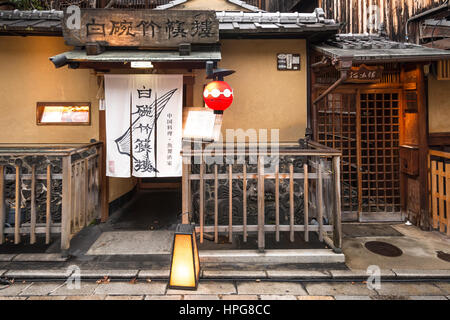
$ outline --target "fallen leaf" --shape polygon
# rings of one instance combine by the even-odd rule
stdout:
[[[145,280],[149,283],[153,281],[151,279],[147,279]]]
[[[106,284],[110,282],[110,278],[108,276],[104,276],[103,278],[96,281],[97,284]]]

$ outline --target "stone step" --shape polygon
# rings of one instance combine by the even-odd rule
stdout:
[[[330,264],[343,263],[345,262],[345,258],[344,254],[336,254],[330,249],[288,249],[286,250],[266,250],[262,253],[256,250],[206,250],[200,251],[200,261],[207,263],[232,263],[255,264]]]

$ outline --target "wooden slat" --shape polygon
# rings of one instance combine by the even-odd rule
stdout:
[[[436,150],[429,150],[429,154],[433,156],[449,159],[450,159],[450,153],[448,152],[444,152]]]
[[[229,171],[229,175],[228,179],[229,183],[229,233],[228,238],[229,236],[229,242],[231,243],[233,242],[232,227],[233,219],[232,221],[233,208],[232,203],[233,191],[232,193],[233,179],[232,166],[231,163],[228,167]]]
[[[244,162],[243,167],[243,241],[247,243],[247,166]]]
[[[70,243],[71,230],[72,210],[72,175],[71,156],[63,157],[62,164],[63,173],[62,194],[62,202],[61,225],[61,248],[63,252],[69,249]]]
[[[247,225],[247,230],[250,232],[259,232],[259,225]],[[219,233],[228,233],[229,225],[219,225],[218,227]],[[265,225],[263,229],[266,232],[275,232],[275,225]],[[304,232],[306,226],[300,225],[294,225],[294,232]],[[233,225],[233,232],[243,232],[243,225]],[[290,225],[280,225],[280,232],[290,232]],[[311,225],[307,228],[309,228],[310,232],[318,232],[320,226],[316,225]],[[210,232],[214,232],[214,226],[204,226],[204,232],[206,233]],[[333,232],[333,226],[329,225],[324,225],[323,231],[328,232]],[[199,232],[199,226],[196,226],[196,232]]]
[[[0,244],[3,244],[5,240],[4,235],[4,226],[6,215],[5,211],[4,192],[4,166],[0,166]]]
[[[93,161],[89,159],[88,164],[88,198],[89,196],[88,203],[88,213],[89,221],[92,221],[94,218],[94,211],[93,207],[94,199],[93,177]]]
[[[200,192],[200,200],[199,198],[200,206],[199,210],[200,218],[200,243],[203,243],[204,239],[204,230],[203,232],[204,224],[204,181],[203,177],[205,168],[205,165],[203,161],[203,157],[200,157]]]
[[[323,193],[322,172],[322,166],[321,159],[319,159],[318,164],[318,175],[317,186],[317,190],[318,198],[317,196],[318,202],[318,213],[319,233],[319,241],[323,243]]]
[[[30,204],[31,208],[30,227],[30,244],[35,244],[36,242],[36,167],[33,163],[32,167],[31,180],[31,195]]]
[[[277,242],[281,241],[280,240],[280,232],[279,227],[280,223],[279,218],[279,205],[280,207],[279,200],[279,164],[277,164],[275,170],[275,220],[276,232],[275,237]]]
[[[190,182],[189,167],[189,163],[188,165],[189,158],[187,157],[183,157],[182,172],[182,223],[184,224],[188,224],[189,222],[189,203],[191,200],[189,197],[189,186]]]
[[[88,182],[88,160],[85,159],[84,163],[83,174],[84,172],[83,179],[83,215],[84,213],[83,221],[84,219],[83,225],[84,227],[88,225],[90,223],[89,218],[88,212],[89,208],[89,203]]]
[[[77,232],[78,228],[78,178],[78,174],[77,165],[76,164],[72,164],[73,168],[73,178],[72,183],[73,181],[72,198],[73,203],[72,218],[72,228],[71,233],[73,234]]]
[[[72,230],[75,230],[76,223],[75,222],[76,219],[75,214],[76,206],[75,195],[76,187],[75,189],[76,183],[75,185],[76,179],[76,174],[75,167],[72,163],[70,166],[71,185],[69,189],[71,193],[70,197],[69,197],[71,201],[70,204],[70,208],[69,213],[70,211],[70,217],[68,217],[70,224],[70,233],[72,233]]]
[[[440,160],[438,163],[438,172],[439,170],[437,177],[439,179],[438,183],[439,189],[439,231],[441,232],[445,232],[445,227],[444,206],[444,179],[443,168],[443,164]]]
[[[82,205],[83,207],[82,198],[82,179],[81,164],[77,163],[76,167],[77,167],[76,183],[77,197],[76,195],[77,205],[77,222],[78,228],[77,232],[79,232],[82,228]]]
[[[292,163],[290,163],[289,166],[290,177],[289,184],[289,189],[290,209],[290,242],[294,242],[294,192],[294,181],[293,176],[294,172],[294,168]]]
[[[333,243],[336,248],[342,248],[342,226],[341,219],[342,221],[341,212],[341,198],[340,167],[340,157],[333,157],[333,169],[335,177],[334,182],[334,201],[333,206],[334,204],[333,213],[334,213],[333,220]]]
[[[47,185],[46,202],[46,244],[50,244],[50,237],[51,217],[51,166],[49,163],[47,166],[47,177],[46,181]]]
[[[447,235],[450,236],[450,163],[446,163],[445,167],[446,173],[445,181],[446,185],[446,215],[447,219],[446,221]]]
[[[304,179],[304,224],[305,228],[304,235],[305,242],[309,242],[309,190],[308,171],[308,167],[307,163],[303,163],[305,164],[303,165],[305,178]]]
[[[79,226],[78,233],[83,227],[83,205],[84,207],[83,198],[83,179],[82,164],[80,161],[77,165],[78,170],[77,179],[77,186],[78,214],[78,228]]]
[[[264,251],[265,246],[264,223],[265,225],[264,216],[264,194],[264,157],[259,155],[258,160],[258,247],[259,251]]]
[[[5,174],[4,179],[4,180],[11,181],[15,181],[15,174]],[[29,174],[21,174],[22,181],[23,180],[31,180],[32,176],[30,172]],[[45,180],[46,178],[46,174],[36,174],[36,179],[39,180]],[[62,180],[62,174],[53,174],[52,177],[53,180]]]
[[[15,226],[14,243],[19,245],[20,241],[20,235],[21,213],[21,187],[20,170],[20,166],[16,165],[15,168],[16,175],[15,186]]]
[[[436,169],[437,163],[434,159],[431,163],[431,178],[432,182],[431,189],[432,204],[433,220],[433,227],[434,229],[438,228],[438,212],[437,207],[438,200],[436,196],[437,188],[437,179]]]
[[[218,177],[217,179],[218,171],[218,166],[216,163],[214,166],[214,173],[215,177],[214,184],[214,207],[215,205],[214,212],[214,239],[215,243],[218,243],[219,242],[218,237]]]
[[[188,164],[188,175],[189,175],[188,179],[188,183],[187,185],[188,189],[187,199],[188,205],[187,209],[190,214],[192,215],[193,209],[193,205],[192,190],[191,175],[192,169],[192,165],[190,164]]]
[[[286,180],[290,179],[289,173],[279,173],[279,180]],[[257,173],[247,173],[247,179],[257,180],[258,178]],[[304,179],[304,173],[294,173],[294,180],[299,180]],[[230,174],[226,173],[220,174],[219,172],[218,177],[219,180],[227,180]],[[322,172],[322,179],[331,179],[332,177],[331,172]],[[233,179],[243,179],[243,173],[233,173]],[[214,180],[214,174],[204,174],[204,180]],[[265,175],[265,179],[275,179],[275,174],[267,173]],[[191,180],[195,181],[196,180],[200,180],[199,174],[191,174]],[[310,173],[309,176],[310,179],[317,179],[317,173]],[[310,166],[315,167],[311,165],[311,163]]]

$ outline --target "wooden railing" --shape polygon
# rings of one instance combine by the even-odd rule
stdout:
[[[206,236],[219,243],[219,234],[227,234],[229,243],[233,241],[233,234],[239,234],[246,243],[250,232],[257,233],[258,250],[265,250],[265,234],[271,232],[275,233],[275,240],[280,242],[280,232],[289,232],[289,241],[294,242],[296,232],[303,232],[304,241],[310,241],[310,232],[317,233],[319,241],[324,242],[337,252],[341,252],[341,242],[340,152],[310,141],[301,148],[299,144],[280,143],[276,151],[268,150],[268,153],[256,151],[253,145],[235,145],[231,148],[225,145],[207,145],[199,148],[189,143],[185,144],[183,150],[183,223],[196,222],[201,244]],[[251,221],[249,201],[256,198],[257,215]],[[238,158],[246,160],[241,164],[237,164]],[[270,158],[270,166],[264,163]],[[204,199],[207,193],[211,199]],[[272,190],[264,190],[267,186]],[[251,164],[252,156],[255,161]]]
[[[429,181],[429,209],[432,214],[432,225],[434,229],[438,229],[440,232],[445,233],[450,237],[450,190],[449,192],[450,184],[450,153],[433,150],[429,150],[428,159]]]
[[[22,145],[0,144],[0,245],[5,242],[5,235],[13,235],[15,244],[21,243],[23,235],[29,235],[29,242],[34,245],[38,234],[45,234],[45,243],[49,244],[53,234],[60,234],[62,251],[69,249],[70,238],[99,216],[101,209],[101,171],[102,143],[96,143],[80,145]]]

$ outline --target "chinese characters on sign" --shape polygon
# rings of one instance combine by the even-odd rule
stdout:
[[[382,77],[383,67],[381,66],[376,66],[372,67],[364,65],[364,64],[358,67],[352,67],[348,73],[347,82],[354,83],[362,83],[366,82],[368,83],[372,83],[380,82]]]
[[[294,54],[281,53],[277,54],[277,69],[280,71],[299,71],[300,69],[300,54]]]
[[[150,10],[123,10],[83,9],[81,13],[81,29],[69,29],[64,22],[63,31],[67,44],[77,46],[84,45],[89,42],[98,42],[105,46],[129,46],[166,47],[175,46],[182,43],[214,43],[219,41],[219,24],[214,11],[167,11],[163,14]],[[69,16],[65,14],[64,21],[66,22]]]

